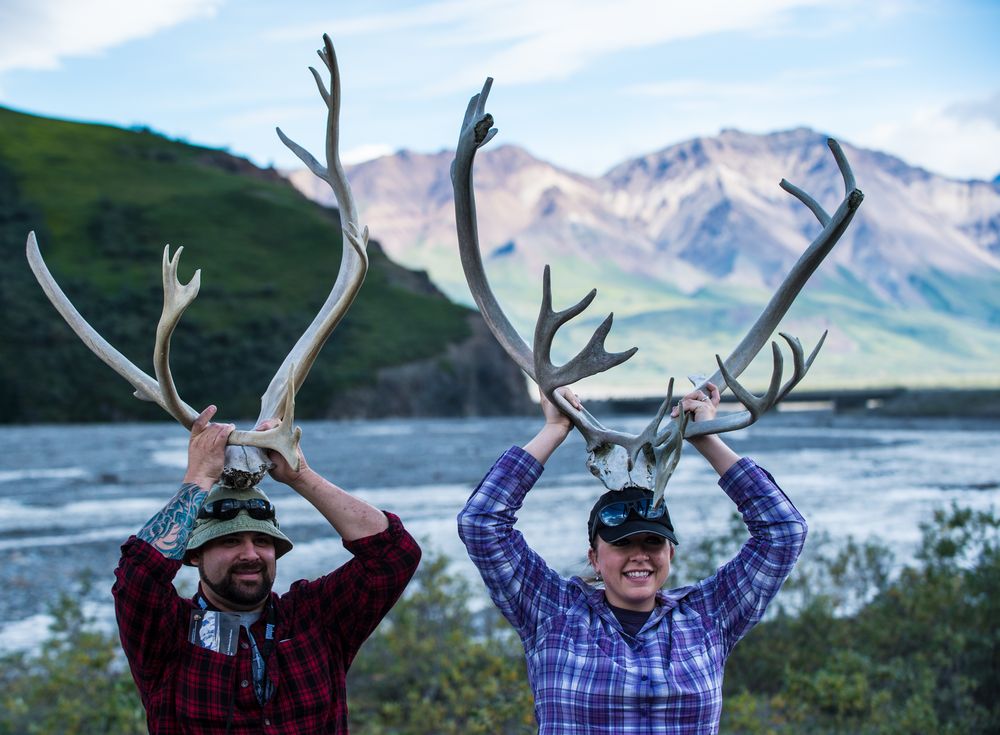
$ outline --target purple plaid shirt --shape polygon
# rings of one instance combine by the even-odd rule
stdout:
[[[751,536],[736,557],[696,585],[658,593],[656,607],[634,640],[623,637],[622,627],[607,606],[603,590],[591,587],[577,577],[564,579],[546,565],[513,527],[524,498],[544,468],[524,450],[514,447],[501,456],[459,513],[459,532],[496,605],[516,629],[524,645],[540,734],[614,733],[619,735],[717,733],[721,714],[723,666],[734,645],[755,625],[791,570],[803,546],[806,534],[805,521],[766,471],[744,457],[720,479],[720,485],[740,509]]]

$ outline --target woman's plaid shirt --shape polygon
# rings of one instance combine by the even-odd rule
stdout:
[[[742,514],[751,536],[736,557],[697,585],[659,593],[655,609],[635,639],[628,638],[606,604],[603,590],[592,588],[578,578],[564,579],[547,566],[513,527],[524,498],[542,472],[542,465],[516,446],[500,458],[474,492],[459,516],[459,533],[488,588],[493,601],[518,632],[525,649],[540,735],[599,733],[664,735],[718,732],[724,664],[734,645],[758,622],[792,568],[804,544],[807,528],[804,520],[767,472],[744,457],[719,482]]]
[[[313,581],[298,580],[283,596],[272,593],[271,600],[277,611],[275,646],[267,663],[267,675],[274,687],[274,696],[261,707],[252,686],[251,657],[246,631],[241,629],[237,656],[228,656],[187,642],[188,627],[194,601],[178,597],[172,581],[182,563],[166,558],[147,543],[133,536],[124,544],[113,591],[121,641],[146,710],[149,733],[226,733],[231,712],[230,733],[347,733],[346,673],[360,646],[394,604],[417,568],[421,550],[396,516],[386,513],[390,527],[381,533],[343,544],[355,557],[330,574]],[[265,640],[264,615],[251,629],[257,642]]]

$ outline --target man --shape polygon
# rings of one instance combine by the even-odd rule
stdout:
[[[223,470],[225,445],[233,425],[209,423],[217,410],[210,405],[192,426],[186,475],[178,494],[123,546],[113,591],[121,641],[146,710],[149,733],[347,733],[346,673],[358,649],[397,600],[417,567],[421,551],[395,515],[383,512],[354,497],[311,470],[301,455],[297,473],[273,451],[271,477],[288,485],[314,505],[333,526],[355,558],[333,572],[314,581],[299,580],[281,597],[271,592],[277,559],[293,547],[279,527],[272,505],[260,489],[239,490],[215,484]],[[183,599],[175,592],[173,580],[182,563],[197,566],[201,581],[195,598]]]

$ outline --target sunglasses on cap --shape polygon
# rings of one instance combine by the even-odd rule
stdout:
[[[637,500],[616,502],[603,507],[598,513],[598,517],[602,524],[609,527],[616,527],[625,522],[632,511],[642,518],[652,520],[663,517],[665,510],[665,504],[661,503],[654,508],[652,499],[639,499]]]
[[[257,498],[247,500],[223,499],[205,503],[199,511],[198,518],[207,519],[230,520],[235,518],[239,512],[245,510],[250,517],[256,520],[275,520],[275,511],[273,506],[269,501]]]

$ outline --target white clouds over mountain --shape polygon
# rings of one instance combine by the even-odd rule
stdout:
[[[148,36],[187,20],[213,15],[224,0],[88,0],[6,0],[0,6],[0,72],[16,69],[54,69],[67,57],[95,55],[120,44]]]

